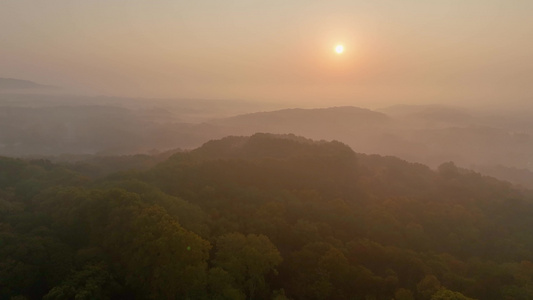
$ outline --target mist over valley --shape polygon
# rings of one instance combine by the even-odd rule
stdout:
[[[440,105],[398,105],[374,110],[350,106],[315,108],[295,108],[277,109],[275,104],[259,104],[227,100],[171,99],[137,99],[64,95],[18,94],[0,94],[0,121],[2,129],[0,133],[0,154],[19,157],[48,157],[61,160],[61,157],[81,155],[113,156],[158,153],[178,149],[184,150],[196,148],[210,140],[230,136],[248,136],[258,132],[280,134],[293,134],[317,140],[335,140],[348,144],[355,152],[399,157],[408,161],[422,163],[434,168],[445,162],[452,161],[460,166],[529,187],[533,187],[532,157],[533,153],[533,122],[523,110],[518,112]]]
[[[202,300],[533,300],[533,27],[532,0],[406,1],[318,0],[72,1],[0,0],[0,300],[179,299]]]

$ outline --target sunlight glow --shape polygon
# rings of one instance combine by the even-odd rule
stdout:
[[[344,47],[341,45],[337,45],[335,48],[335,52],[338,54],[340,54],[344,52]]]

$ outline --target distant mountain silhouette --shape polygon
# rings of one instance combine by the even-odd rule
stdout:
[[[266,112],[251,113],[223,119],[215,120],[209,123],[231,130],[231,134],[239,134],[248,135],[258,132],[281,133],[291,133],[305,136],[316,139],[336,139],[344,136],[349,133],[365,131],[372,128],[387,126],[390,122],[390,118],[385,114],[361,108],[348,106],[346,107],[338,107],[311,109],[288,109]]]
[[[46,85],[42,85],[31,81],[18,79],[8,78],[0,78],[0,90],[35,90],[39,89],[40,90],[44,90],[57,89],[58,87]]]
[[[374,124],[387,122],[390,118],[385,114],[366,109],[350,106],[343,107],[335,107],[311,109],[288,109],[266,112],[262,112],[240,115],[215,121],[214,123],[224,125],[236,125],[240,126],[244,124],[248,125],[271,126],[277,126],[284,127],[288,125],[293,125],[297,123],[306,123],[306,127],[310,123],[332,125],[358,125],[371,123]]]
[[[345,142],[361,153],[380,153],[382,136],[384,132],[390,132],[390,128],[395,126],[394,120],[383,113],[361,108],[349,106],[337,107],[310,109],[286,109],[274,111],[253,113],[222,119],[215,120],[209,123],[216,126],[227,135],[251,135],[258,132],[281,134],[293,134],[317,140],[336,140]],[[378,150],[375,145],[379,145]]]

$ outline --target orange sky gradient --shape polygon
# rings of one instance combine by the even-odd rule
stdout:
[[[245,0],[223,1],[214,0],[182,1],[171,0],[141,1],[137,0],[45,1],[0,1],[0,76],[31,80],[45,84],[62,86],[81,92],[114,96],[141,97],[237,99],[253,101],[283,102],[298,105],[351,105],[373,107],[402,103],[529,103],[533,98],[533,18],[529,17],[533,9],[533,1],[458,0],[454,1],[297,1],[279,0],[263,1]],[[346,48],[342,55],[337,55],[333,48],[340,43]]]

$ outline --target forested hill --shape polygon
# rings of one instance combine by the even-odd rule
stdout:
[[[0,299],[32,299],[379,299],[533,299],[533,198],[531,192],[445,163],[436,171],[392,157],[356,154],[343,143],[316,141],[290,135],[256,134],[250,137],[231,137],[209,142],[191,152],[179,152],[148,170],[124,171],[97,178],[75,165],[56,165],[44,160],[30,161],[0,158]]]
[[[333,128],[342,130],[362,128],[366,129],[389,125],[393,120],[386,114],[362,108],[349,106],[335,107],[311,109],[285,109],[274,111],[250,113],[211,121],[210,123],[233,128],[233,131],[242,132],[249,132],[252,130],[264,132],[307,132],[316,135],[333,134],[327,130]]]

